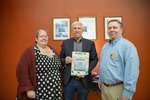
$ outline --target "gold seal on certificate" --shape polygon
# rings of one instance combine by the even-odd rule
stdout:
[[[77,52],[73,51],[72,54],[72,61],[71,70],[71,74],[72,76],[81,75],[87,75],[88,74],[89,64],[89,52]]]

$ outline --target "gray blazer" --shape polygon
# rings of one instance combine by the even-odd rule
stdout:
[[[82,80],[84,84],[88,89],[91,84],[92,82],[91,72],[95,67],[98,61],[98,59],[96,50],[94,42],[90,40],[82,38],[82,51],[85,52],[89,52],[90,55],[89,60],[89,74],[85,76]],[[64,40],[61,47],[60,56],[62,65],[64,66],[63,75],[64,86],[68,84],[66,83],[68,83],[71,76],[71,64],[66,64],[65,61],[66,56],[68,56],[72,57],[72,53],[74,45],[74,39],[72,38],[70,39]]]

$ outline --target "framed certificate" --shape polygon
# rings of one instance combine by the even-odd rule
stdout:
[[[88,74],[89,64],[89,52],[77,52],[73,51],[72,54],[72,61],[71,70],[71,74],[72,76],[81,75],[87,75]]]
[[[79,19],[78,17],[79,21],[83,23],[84,29],[83,33],[82,34],[83,37],[89,39],[93,40],[96,39],[96,17],[79,17]]]

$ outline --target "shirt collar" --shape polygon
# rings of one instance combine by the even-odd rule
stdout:
[[[84,39],[82,37],[78,42],[80,42]],[[78,41],[74,38],[72,39],[76,42]]]
[[[118,37],[118,38],[113,41],[111,39],[107,42],[110,44],[115,45],[117,43],[119,43],[117,42],[123,38],[122,35]]]

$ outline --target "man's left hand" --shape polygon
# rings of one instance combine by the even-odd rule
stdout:
[[[86,76],[84,75],[76,75],[80,78],[84,78]]]

